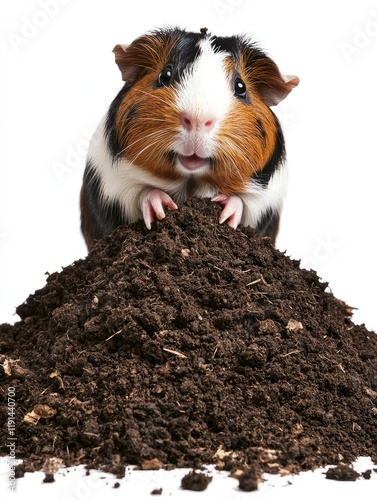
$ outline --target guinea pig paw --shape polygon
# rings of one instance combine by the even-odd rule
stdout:
[[[221,194],[218,194],[211,199],[211,201],[218,203],[224,207],[220,215],[219,221],[220,225],[226,221],[229,226],[236,229],[240,223],[242,217],[243,211],[243,203],[240,197],[236,195],[229,196]]]
[[[154,220],[155,216],[158,220],[162,220],[165,216],[164,206],[173,210],[178,208],[174,201],[172,200],[170,196],[163,191],[158,189],[150,189],[146,194],[142,202],[142,212],[144,221],[147,228],[151,230],[151,225]]]

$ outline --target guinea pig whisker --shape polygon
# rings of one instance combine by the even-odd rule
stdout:
[[[239,148],[235,143],[236,142],[231,140],[229,141],[224,141],[223,143],[224,147],[224,151],[229,151],[229,158],[227,159],[231,159],[237,170],[239,173],[239,168],[236,164],[234,159],[233,158],[234,155],[231,153],[235,152],[249,165],[252,171],[256,169],[255,168],[249,157],[245,154],[243,150]],[[241,173],[240,176],[241,178]]]
[[[169,105],[167,106],[171,106],[175,107],[175,104],[173,100],[170,100],[164,99],[154,93],[149,92],[139,89],[134,89],[141,93],[151,97],[153,97],[163,103]]]
[[[133,163],[146,151],[156,146],[157,144],[157,150],[154,150],[153,152],[155,156],[159,156],[156,154],[161,150],[160,156],[162,156],[163,151],[162,149],[161,140],[165,137],[169,135],[170,135],[168,130],[164,130],[160,131],[157,131],[149,135],[155,135],[155,140],[146,145],[143,149],[142,149],[132,158],[131,163]]]
[[[242,181],[242,176],[238,165],[234,156],[234,150],[236,152],[250,163],[246,156],[245,156],[241,150],[234,145],[231,145],[225,141],[221,141],[221,147],[222,145],[220,157],[223,161],[225,167],[228,171],[229,175],[233,177],[235,173],[238,175]]]
[[[143,121],[143,120],[147,122],[152,121],[157,121],[161,122],[166,123],[166,119],[162,118],[151,118],[143,117],[139,117],[138,120]]]
[[[228,162],[226,163],[226,167],[228,167],[228,170],[231,177],[233,177],[233,176],[235,172],[242,181],[242,176],[238,165],[234,158],[231,157],[233,156],[228,156],[230,157],[227,157]],[[230,166],[233,165],[234,167],[234,169]],[[229,160],[231,160],[230,164],[229,161]]]
[[[161,134],[162,130],[158,130],[156,131],[149,133],[151,134],[143,135],[141,138],[137,139],[130,144],[128,145],[120,151],[117,155],[117,157],[121,156],[126,150],[132,147],[139,142],[144,140],[147,138],[152,137],[158,134]]]
[[[238,152],[240,156],[242,156],[245,161],[249,164],[252,169],[253,167],[253,165],[249,158],[246,155],[239,147],[235,145],[234,147],[235,151],[237,151]]]

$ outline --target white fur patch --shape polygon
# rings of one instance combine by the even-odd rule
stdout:
[[[248,185],[246,193],[240,193],[239,195],[243,202],[244,208],[241,223],[246,226],[256,227],[262,216],[268,209],[280,213],[286,193],[288,184],[288,171],[286,165],[281,165],[272,175],[268,184],[266,187],[259,186],[257,183],[251,182]]]
[[[226,117],[234,98],[231,88],[230,77],[227,72],[224,62],[227,54],[219,51],[215,52],[209,40],[205,39],[200,42],[201,55],[194,61],[192,66],[186,70],[177,91],[176,106],[179,111],[191,117],[194,125],[193,129],[189,131],[182,126],[174,146],[174,150],[181,155],[188,156],[195,154],[203,158],[208,158],[214,156],[216,145],[216,133],[221,123]],[[215,126],[208,132],[202,130],[200,126],[209,120],[215,120]]]

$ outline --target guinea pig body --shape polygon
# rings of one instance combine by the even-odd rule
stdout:
[[[219,219],[235,228],[239,224],[256,228],[259,234],[269,236],[275,241],[287,180],[284,138],[279,122],[269,107],[279,103],[300,82],[296,76],[285,77],[281,75],[275,63],[253,44],[243,37],[215,37],[203,30],[199,33],[191,33],[176,28],[156,31],[141,37],[128,46],[119,45],[113,50],[125,84],[113,102],[94,135],[90,145],[81,193],[81,227],[88,249],[92,248],[94,241],[101,238],[120,225],[143,219],[149,229],[155,217],[162,220],[165,208],[175,209],[190,197],[208,197],[224,206]]]

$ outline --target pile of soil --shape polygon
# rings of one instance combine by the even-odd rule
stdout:
[[[211,463],[228,470],[256,466],[267,472],[301,471],[328,464],[350,463],[359,456],[369,456],[377,462],[377,335],[351,322],[352,309],[332,295],[314,271],[301,270],[298,263],[274,248],[268,238],[260,238],[249,228],[232,229],[218,223],[219,207],[205,200],[192,200],[146,230],[142,221],[122,228],[100,241],[88,257],[48,277],[47,284],[16,309],[22,321],[0,327],[0,387],[15,387],[17,458],[24,458],[28,467],[39,467],[52,456],[68,465],[79,463],[112,471],[122,471],[126,464],[143,465],[147,460],[186,468]],[[1,453],[7,454],[7,428],[1,427]],[[6,420],[6,406],[0,405],[0,420]]]

